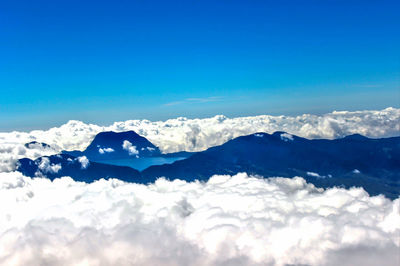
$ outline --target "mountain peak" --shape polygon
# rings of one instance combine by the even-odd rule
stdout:
[[[351,135],[346,136],[342,139],[357,140],[367,140],[368,138],[360,134],[353,134]]]
[[[108,131],[104,131],[97,134],[96,137],[101,137],[118,136],[137,136],[141,137],[135,131],[131,130],[129,131],[120,132]]]
[[[132,159],[142,157],[150,157],[157,156],[161,153],[158,147],[157,147],[145,138],[132,131],[119,132],[107,131],[98,133],[85,151],[77,153],[75,152],[66,152],[72,155],[77,156],[84,155],[91,160],[96,161],[101,161],[113,159],[120,159],[127,158]]]

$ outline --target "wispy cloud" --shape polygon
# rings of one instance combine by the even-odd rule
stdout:
[[[191,98],[187,98],[183,100],[171,102],[164,104],[164,106],[171,106],[183,104],[192,103],[203,103],[220,101],[224,98],[220,96],[212,96],[210,97],[205,97],[201,98],[199,97]]]

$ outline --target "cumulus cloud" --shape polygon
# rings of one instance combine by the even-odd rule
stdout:
[[[141,150],[147,150],[151,152],[156,150],[154,149],[156,148],[149,147],[145,147],[147,148],[141,148]]]
[[[57,150],[51,147],[47,146],[43,146],[38,143],[32,143],[25,146],[24,143],[13,142],[5,139],[0,139],[0,172],[6,172],[15,170],[16,164],[19,158],[27,157],[32,159],[36,159],[42,156],[48,156],[57,153]]]
[[[81,164],[81,168],[83,169],[86,169],[89,165],[90,163],[87,157],[85,156],[81,156],[76,158]]]
[[[124,140],[122,145],[123,149],[128,151],[129,153],[129,155],[138,155],[139,153],[137,149],[136,150],[136,146],[133,146],[132,143],[127,140]]]
[[[50,159],[47,157],[42,157],[38,166],[39,170],[40,168],[41,173],[37,173],[40,175],[43,173],[56,173],[60,170],[62,169],[61,164],[58,164],[50,163]]]
[[[114,149],[110,148],[99,148],[99,153],[102,154],[107,153],[114,152]]]
[[[0,173],[0,201],[8,203],[0,206],[0,264],[5,265],[174,265],[384,265],[398,265],[398,258],[400,226],[400,199],[392,201],[381,196],[371,197],[361,188],[346,189],[334,188],[325,190],[316,188],[301,178],[280,178],[262,179],[244,174],[232,176],[214,176],[206,183],[199,182],[169,181],[161,178],[153,184],[145,185],[126,183],[114,179],[102,180],[89,184],[76,182],[67,176],[53,181],[42,178],[28,178],[17,172]]]
[[[280,138],[284,141],[293,141],[293,136],[290,134],[286,133],[282,133],[280,136]]]

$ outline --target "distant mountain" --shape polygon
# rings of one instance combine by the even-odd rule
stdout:
[[[177,178],[185,180],[206,180],[214,174],[234,174],[241,172],[269,177],[277,176],[286,177],[300,176],[319,187],[345,186],[343,187],[360,186],[373,195],[382,193],[391,198],[398,197],[400,190],[400,137],[377,139],[370,139],[357,134],[334,140],[310,140],[281,132],[275,132],[274,134],[258,133],[233,139],[224,144],[193,155],[186,159],[169,164],[149,167],[142,172],[142,176],[150,180],[160,176],[164,176],[171,179]]]
[[[91,161],[99,161],[121,159],[130,159],[160,156],[161,152],[158,148],[145,138],[132,131],[127,131],[125,132],[102,132],[96,135],[94,139],[85,151],[64,151],[61,153],[71,155],[76,157],[85,156]]]
[[[119,133],[104,132],[97,135],[93,141],[84,152],[75,151],[64,154],[40,158],[34,161],[26,158],[19,160],[18,170],[28,176],[43,175],[52,179],[63,176],[70,176],[76,180],[88,182],[101,178],[113,177],[130,182],[143,183],[153,182],[159,177],[191,181],[196,179],[205,181],[214,174],[227,174],[232,175],[240,172],[267,177],[288,177],[301,176],[318,187],[342,186],[348,188],[354,186],[362,187],[372,195],[383,194],[390,198],[397,198],[400,194],[400,137],[372,139],[356,134],[339,139],[331,140],[322,139],[310,140],[282,132],[275,132],[274,134],[260,133],[239,137],[229,141],[222,145],[210,148],[203,152],[193,153],[182,152],[171,154],[161,154],[159,149],[146,139],[132,131]],[[140,158],[172,157],[189,157],[171,164],[153,165],[140,172],[130,167],[99,163],[94,161],[124,158],[131,158],[135,160],[136,156]]]
[[[24,175],[32,177],[39,176],[44,176],[52,180],[57,177],[68,176],[72,177],[76,181],[92,182],[101,178],[117,178],[128,182],[145,183],[149,181],[143,180],[142,181],[140,172],[129,167],[103,164],[89,161],[86,157],[74,157],[70,155],[63,154],[46,156],[33,160],[26,158],[20,159],[17,168],[17,170],[23,173]]]
[[[186,152],[182,152],[166,154],[161,154],[159,148],[154,145],[144,137],[140,136],[133,131],[126,132],[102,132],[97,135],[85,151],[64,151],[60,154],[51,156],[44,156],[34,160],[26,158],[19,160],[17,170],[28,176],[44,176],[52,179],[64,176],[70,176],[74,179],[80,181],[91,182],[98,179],[112,177],[127,181],[139,183],[147,183],[155,180],[154,179],[148,180],[141,178],[140,172],[131,165],[142,165],[155,163],[165,161],[170,161],[176,158],[180,159],[189,157],[192,153]],[[49,147],[47,144],[35,142],[25,144],[26,147],[39,146],[44,148]],[[137,161],[140,163],[128,163],[133,161]],[[166,158],[165,160],[159,159]]]

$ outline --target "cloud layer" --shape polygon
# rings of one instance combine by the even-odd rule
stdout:
[[[235,137],[260,132],[287,131],[283,140],[290,141],[293,134],[309,138],[336,138],[355,133],[373,137],[397,136],[400,131],[400,109],[388,108],[380,111],[336,112],[320,116],[304,115],[295,117],[281,116],[262,116],[235,118],[220,116],[204,119],[177,118],[165,121],[131,120],[104,127],[72,120],[63,126],[43,131],[0,133],[0,201],[7,204],[0,204],[0,265],[263,265],[398,265],[400,244],[400,199],[392,201],[381,196],[371,197],[361,188],[319,190],[301,178],[288,179],[282,178],[261,179],[243,174],[232,176],[214,176],[206,183],[159,179],[155,184],[145,185],[127,183],[117,180],[100,180],[90,184],[76,182],[66,177],[52,181],[40,177],[32,179],[13,171],[18,159],[25,157],[33,159],[54,154],[62,150],[84,149],[98,132],[133,130],[150,140],[164,152],[197,151],[221,144]],[[60,171],[59,166],[42,159],[41,173]],[[86,157],[78,157],[82,168],[87,167],[89,162]],[[30,141],[47,142],[51,147],[36,143],[23,145]],[[126,149],[133,151],[133,143],[126,143]],[[104,147],[102,152],[113,152]]]
[[[276,131],[283,131],[303,137],[310,138],[326,138],[331,139],[357,133],[370,137],[386,137],[399,135],[400,127],[400,109],[387,108],[379,111],[362,111],[350,112],[346,111],[329,113],[321,116],[307,114],[293,117],[289,116],[273,116],[265,115],[249,117],[230,118],[220,115],[211,118],[199,119],[176,118],[165,121],[152,122],[147,120],[130,120],[113,124],[105,127],[73,120],[59,127],[52,128],[46,131],[38,130],[28,132],[18,132],[0,133],[0,143],[8,142],[23,143],[31,141],[38,141],[48,143],[57,149],[72,150],[77,149],[82,150],[86,148],[98,132],[105,131],[114,131],[119,132],[132,130],[145,137],[158,146],[163,152],[192,151],[200,151],[215,145],[219,145],[235,137],[260,132],[272,133]]]
[[[398,251],[400,247],[400,199],[391,201],[381,196],[371,197],[362,189],[354,188],[349,190],[336,188],[325,190],[317,189],[300,178],[289,179],[283,178],[260,179],[242,174],[231,176],[214,176],[207,183],[159,180],[155,184],[145,185],[131,184],[116,180],[102,180],[89,184],[76,182],[67,177],[52,181],[42,178],[27,178],[16,172],[0,173],[0,201],[8,204],[0,204],[0,265],[9,265],[213,265],[339,265],[398,265],[399,260]]]

